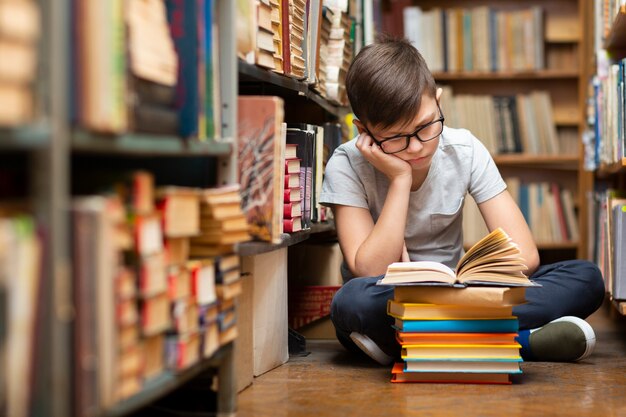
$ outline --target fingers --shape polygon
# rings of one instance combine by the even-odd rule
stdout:
[[[371,147],[373,143],[372,139],[371,138],[367,133],[363,132],[359,136],[356,143],[357,147],[358,148],[362,150],[363,149],[367,147]]]

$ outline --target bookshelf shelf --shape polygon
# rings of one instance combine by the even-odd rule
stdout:
[[[570,250],[568,249],[575,250],[578,248],[579,242],[561,242],[545,243],[537,242],[537,246],[539,250]]]
[[[271,252],[286,247],[295,245],[309,239],[313,235],[328,232],[334,230],[334,222],[325,222],[321,223],[313,223],[311,229],[289,234],[284,232],[281,236],[281,243],[273,244],[265,242],[259,242],[255,241],[242,243],[237,246],[236,252],[241,256],[251,256]]]
[[[520,80],[547,79],[569,79],[576,80],[580,74],[574,70],[545,70],[541,71],[537,71],[519,72],[515,71],[499,72],[436,72],[433,75],[436,81],[453,81],[457,80],[461,81],[470,80],[491,80],[495,81],[499,80],[503,81]]]
[[[579,159],[578,155],[541,155],[519,154],[504,154],[494,156],[494,160],[498,166],[527,166],[532,167],[545,166],[549,166],[554,169],[578,170]]]
[[[596,176],[599,178],[604,178],[626,171],[626,158],[622,158],[621,164],[620,162],[609,165],[605,165],[601,167],[596,172]]]
[[[614,20],[609,33],[606,39],[605,44],[605,49],[611,52],[617,52],[626,50],[626,6],[622,6],[619,12]]]
[[[612,303],[616,310],[622,315],[626,315],[626,301],[618,300],[612,300]]]
[[[287,76],[282,75],[246,62],[238,59],[239,84],[254,83],[265,83],[281,91],[274,91],[275,94],[283,96],[288,92],[296,95],[305,97],[311,100],[330,114],[336,117],[341,117],[344,111],[344,107],[327,100],[314,91],[309,88],[308,84]],[[264,93],[272,93],[272,87],[270,89]]]
[[[0,128],[0,150],[20,150],[37,149],[42,148],[48,144],[50,134],[50,130],[47,126],[42,124],[17,128]]]
[[[166,395],[207,370],[213,368],[218,368],[222,360],[232,349],[232,343],[221,347],[211,358],[203,361],[188,369],[178,373],[170,371],[165,372],[148,383],[141,392],[121,402],[100,414],[103,417],[119,417],[128,415],[137,410]]]
[[[75,132],[72,138],[72,149],[78,152],[149,156],[153,155],[190,156],[225,156],[231,153],[232,145],[226,140],[219,142],[209,141],[203,142],[196,140],[185,140],[175,136],[140,134],[130,134],[114,135],[98,134],[81,130]]]

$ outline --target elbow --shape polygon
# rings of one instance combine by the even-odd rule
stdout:
[[[352,272],[355,277],[370,277],[384,275],[386,272],[386,266],[383,268],[377,267],[359,262],[355,262],[354,266],[350,268]]]
[[[540,259],[538,251],[536,248],[534,248],[528,252],[525,257],[527,269],[527,275],[530,276],[536,271],[539,266],[540,262]]]

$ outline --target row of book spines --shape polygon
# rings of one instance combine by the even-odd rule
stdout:
[[[348,19],[332,19],[327,16],[336,13],[347,16],[338,10],[334,12],[324,6],[323,13],[320,1],[320,12],[309,10],[317,4],[309,5],[303,2],[294,3],[285,0],[279,1],[271,0],[269,9],[263,2],[258,4],[259,20],[256,36],[256,55],[254,60],[256,64],[282,74],[305,79],[310,83],[316,85],[317,90],[325,96],[327,89],[324,84],[327,78],[327,69],[322,66],[335,66],[344,68],[344,76],[352,54],[352,42],[350,37],[352,21]],[[334,46],[330,45],[333,39],[345,41],[339,50]],[[249,44],[245,43],[240,46],[240,56],[249,56],[245,50]],[[328,80],[331,84],[344,83],[336,76],[331,76]],[[339,25],[333,32],[330,26],[334,24]],[[336,93],[332,98],[337,101],[339,97]],[[339,74],[339,71],[331,71],[331,74]]]
[[[545,65],[543,55],[544,41],[542,9],[538,7],[512,11],[501,11],[485,6],[468,9],[457,8],[445,9],[435,8],[428,11],[423,11],[417,7],[404,8],[404,24],[405,36],[415,42],[419,50],[424,53],[426,61],[432,63],[432,71],[495,71],[518,70],[536,70],[543,69]],[[424,37],[423,31],[428,31],[428,36]]]
[[[607,185],[601,185],[597,191],[590,197],[589,206],[592,235],[588,243],[589,255],[601,271],[605,284],[606,290],[614,300],[626,300],[626,272],[622,255],[624,251],[626,236],[626,193],[622,190],[611,188],[602,189]]]
[[[116,365],[118,375],[117,400],[121,400],[140,391],[144,383],[154,378],[167,369],[178,371],[188,368],[203,358],[211,357],[219,347],[231,341],[236,334],[236,317],[234,299],[224,299],[207,306],[199,306],[192,302],[180,301],[164,308],[160,308],[167,316],[159,318],[164,322],[172,323],[148,334],[138,334],[136,326],[130,325],[120,329],[119,342],[120,351]],[[153,315],[158,313],[151,311]]]
[[[594,122],[595,134],[595,143],[593,163],[597,167],[619,163],[626,155],[626,89],[624,88],[626,75],[626,57],[617,63],[610,65],[605,77],[596,76],[594,80],[594,94],[595,108],[588,107],[591,118]]]
[[[453,95],[451,87],[445,86],[444,92],[449,100],[444,101],[444,111],[451,116],[448,125],[452,127],[467,127],[481,140],[492,154],[509,153],[520,153],[553,155],[562,153],[553,115],[554,112],[549,94],[545,91],[536,91],[529,94],[521,94],[514,96],[462,95]],[[486,123],[476,123],[476,116],[477,112],[485,116]],[[567,147],[565,142],[563,148]]]
[[[75,121],[86,128],[107,133],[139,132],[177,134],[183,137],[217,138],[221,136],[220,94],[216,56],[216,38],[212,37],[213,17],[213,2],[209,0],[186,0],[182,2],[169,0],[164,3],[155,3],[148,6],[163,9],[156,13],[149,13],[151,17],[128,15],[129,25],[135,28],[132,33],[137,39],[129,39],[124,28],[123,7],[114,8],[115,12],[106,14],[104,20],[90,22],[87,17],[98,15],[85,12],[95,6],[76,2],[72,16],[75,35],[72,46],[72,70],[76,75],[72,93],[71,112]],[[136,80],[150,81],[159,86],[168,86],[175,90],[175,100],[164,103],[135,89]],[[149,59],[169,55],[164,51],[154,54],[155,44],[148,41],[155,34],[164,35],[169,41],[158,44],[160,49],[175,43],[176,62],[171,65],[149,65]],[[85,63],[92,51],[96,51],[112,69],[104,72]],[[97,36],[91,37],[85,35],[102,31],[106,21],[116,42],[96,43]],[[120,51],[128,47],[132,59],[128,64]],[[165,8],[170,19],[154,19],[155,16],[166,15]],[[113,88],[104,89],[103,84],[110,84]],[[175,70],[178,64],[181,71]]]

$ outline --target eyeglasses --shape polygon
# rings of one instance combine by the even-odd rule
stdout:
[[[430,141],[441,135],[445,119],[443,114],[439,105],[437,105],[440,115],[438,119],[419,127],[412,134],[403,134],[380,140],[376,139],[374,135],[365,127],[365,129],[375,143],[387,154],[394,154],[405,150],[409,146],[411,138],[415,137],[418,140],[423,143]]]

